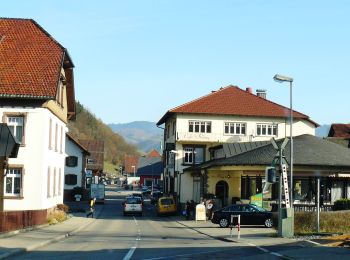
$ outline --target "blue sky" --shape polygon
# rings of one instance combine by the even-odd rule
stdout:
[[[112,1],[64,0],[57,1],[37,0],[26,1],[13,0],[1,2],[0,17],[33,18],[68,50],[75,64],[75,83],[76,99],[106,123],[121,123],[139,120],[158,121],[167,110],[231,84],[241,88],[266,89],[268,99],[289,107],[289,85],[273,82],[273,76],[277,73],[294,77],[293,94],[293,107],[320,124],[341,123],[350,123],[349,107],[350,85],[348,77],[350,73],[350,1],[276,0],[225,0],[183,0],[144,0]]]

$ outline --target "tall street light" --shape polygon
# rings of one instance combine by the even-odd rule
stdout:
[[[131,167],[133,168],[134,178],[135,176],[135,170],[136,172],[135,168],[136,168],[133,164]]]
[[[292,91],[292,87],[293,79],[294,78],[286,76],[277,74],[272,78],[277,82],[281,83],[285,82],[289,82],[290,86],[290,133],[290,188],[290,196],[291,208],[293,208],[293,131],[292,133],[293,127],[293,123],[292,96],[293,98]]]

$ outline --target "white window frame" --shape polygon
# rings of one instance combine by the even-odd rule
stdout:
[[[210,121],[204,121],[190,120],[189,122],[189,126],[188,130],[189,132],[198,133],[211,133],[212,127],[212,122]]]
[[[184,155],[183,160],[183,164],[186,165],[193,165],[203,163],[205,160],[205,147],[199,146],[189,146],[191,145],[183,147],[183,152]],[[202,157],[203,161],[198,161],[196,154],[199,149],[204,153],[200,155]],[[199,155],[198,156],[199,158]]]
[[[256,136],[277,136],[278,134],[278,126],[277,124],[259,123],[256,126]]]
[[[224,134],[227,135],[236,135],[245,136],[247,132],[247,124],[244,122],[225,122],[224,125]],[[228,129],[228,131],[226,131],[226,126]],[[242,130],[244,129],[244,133],[241,132],[243,132]]]
[[[11,130],[12,133],[15,138],[16,136],[17,141],[21,143],[22,144],[24,140],[24,127],[25,119],[23,115],[6,115],[7,119],[6,120],[7,124]],[[22,129],[22,135],[20,136],[20,140],[17,135],[17,133],[20,126]]]
[[[4,196],[13,197],[20,197],[22,192],[22,184],[23,174],[23,170],[24,169],[15,167],[13,168],[9,168],[7,171],[7,173],[4,179]],[[17,193],[15,193],[15,179],[18,178],[19,180],[19,192]],[[11,179],[11,192],[7,192],[7,185],[8,179]]]

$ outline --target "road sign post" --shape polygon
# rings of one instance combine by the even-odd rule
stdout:
[[[273,160],[273,165],[278,165],[279,169],[279,179],[278,183],[279,187],[278,192],[279,190],[278,214],[278,236],[283,237],[294,237],[294,209],[290,203],[287,172],[287,167],[286,160],[283,154],[284,149],[288,142],[287,137],[280,146],[276,142],[272,137],[271,142],[275,149],[278,151],[276,155]],[[285,207],[282,207],[282,196],[284,196],[285,203]]]

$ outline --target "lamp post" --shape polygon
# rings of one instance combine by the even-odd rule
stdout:
[[[133,168],[134,178],[135,176],[135,168],[137,168],[133,165],[131,167]]]
[[[272,78],[277,82],[281,83],[285,82],[289,82],[290,88],[290,116],[289,114],[290,120],[290,200],[291,208],[293,208],[293,130],[293,115],[292,108],[293,110],[292,104],[293,106],[292,99],[293,98],[292,91],[292,87],[293,79],[294,78],[277,74]]]

